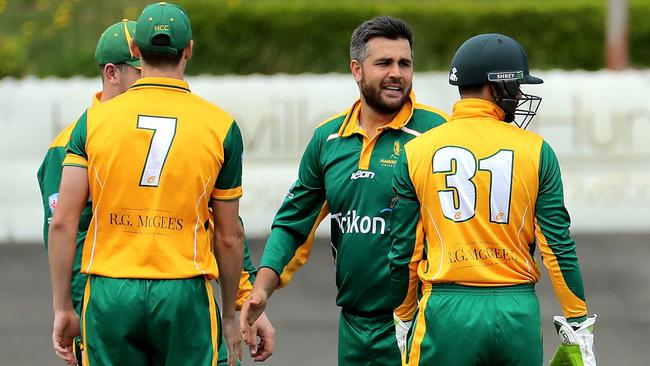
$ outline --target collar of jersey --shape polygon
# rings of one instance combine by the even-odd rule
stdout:
[[[173,78],[155,77],[146,77],[138,80],[132,85],[130,89],[134,90],[146,88],[158,88],[167,89],[186,92],[190,92],[189,86],[187,82],[183,80]]]
[[[338,132],[339,136],[344,137],[348,137],[356,133],[365,135],[365,131],[359,126],[359,116],[361,105],[361,101],[359,98],[346,113],[346,117]],[[391,122],[378,128],[378,130],[382,130],[390,128],[397,130],[405,126],[411,118],[415,107],[415,95],[412,90],[407,100],[403,107],[396,115]]]
[[[92,106],[94,106],[101,103],[101,100],[103,93],[104,92],[100,91],[94,94],[92,101]]]
[[[472,98],[466,98],[458,101],[454,104],[451,119],[451,121],[460,119],[475,118],[492,118],[503,121],[505,114],[503,110],[495,104],[484,99]]]

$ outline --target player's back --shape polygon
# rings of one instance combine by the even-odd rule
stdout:
[[[190,93],[184,81],[162,78],[147,78],[139,80],[127,93],[86,111],[85,149],[93,208],[93,216],[84,250],[83,272],[112,277],[147,278],[185,278],[203,274],[216,275],[216,263],[210,251],[207,223],[209,217],[208,204],[211,197],[220,199],[237,198],[241,195],[241,166],[230,168],[234,173],[229,176],[221,174],[227,149],[224,144],[241,144],[241,137],[232,117],[213,105]],[[72,140],[80,144],[79,136]]]
[[[539,272],[531,256],[534,240],[534,215],[539,182],[538,175],[543,138],[501,121],[489,113],[477,113],[477,109],[489,108],[493,104],[470,99],[456,105],[450,122],[424,134],[406,145],[409,173],[421,205],[421,213],[427,241],[427,263],[420,266],[419,274],[427,282],[451,282],[475,286],[493,286],[535,282],[539,279]]]

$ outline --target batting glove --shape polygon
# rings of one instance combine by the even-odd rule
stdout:
[[[561,343],[550,362],[550,366],[596,366],[594,350],[594,341],[593,326],[596,320],[597,315],[592,316],[581,323],[569,323],[563,316],[554,316],[554,323],[560,339]]]
[[[395,334],[397,341],[398,346],[403,358],[406,348],[407,336],[412,324],[412,320],[410,321],[402,321],[394,312],[393,314],[394,323],[395,329]]]

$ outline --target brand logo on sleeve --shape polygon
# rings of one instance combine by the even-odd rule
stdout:
[[[58,198],[58,192],[53,194],[48,197],[48,204],[51,214],[54,215]]]

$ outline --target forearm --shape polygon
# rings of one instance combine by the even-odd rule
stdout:
[[[254,287],[254,291],[262,291],[266,294],[267,298],[271,296],[280,283],[280,278],[276,272],[272,269],[267,267],[263,267],[259,269],[258,274],[255,281]]]
[[[242,268],[243,254],[243,247],[242,243],[243,237],[243,230],[237,230],[233,233],[223,234],[215,233],[215,255],[219,271],[219,280],[221,289],[223,306],[222,313],[224,318],[234,318],[236,307],[236,299],[239,287],[239,281]]]
[[[49,247],[48,254],[50,267],[53,296],[53,308],[55,312],[73,309],[70,286],[72,271],[76,248],[76,226],[70,224],[58,223],[54,222],[50,227],[49,232]]]

